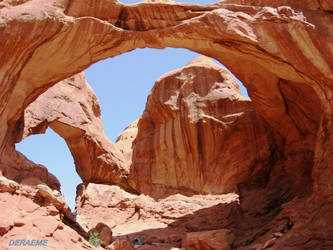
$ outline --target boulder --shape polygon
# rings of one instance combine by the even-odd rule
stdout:
[[[111,250],[130,250],[134,249],[132,244],[128,241],[124,239],[116,239],[113,243],[106,248],[106,249]]]
[[[101,246],[105,247],[111,244],[113,240],[112,235],[112,230],[105,224],[101,222],[100,221],[97,225],[88,232],[89,236],[90,237],[93,233],[97,232],[98,233],[98,237],[100,241]]]

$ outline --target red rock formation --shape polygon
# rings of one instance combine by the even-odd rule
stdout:
[[[132,243],[131,243],[125,239],[118,239],[114,241],[107,249],[112,250],[133,250],[133,246]]]
[[[89,236],[90,237],[91,237],[93,233],[98,233],[98,237],[100,245],[103,247],[105,247],[111,244],[112,242],[112,231],[106,224],[99,222],[97,225],[88,232]]]
[[[175,193],[187,191],[206,193],[225,193],[237,190],[237,184],[241,183],[264,165],[268,165],[271,154],[271,149],[275,146],[271,141],[274,137],[266,124],[254,109],[250,100],[241,96],[239,87],[234,77],[224,68],[216,64],[207,57],[202,57],[194,60],[185,67],[166,74],[157,81],[149,95],[145,109],[138,123],[138,133],[134,143],[130,179],[131,185],[140,192],[157,197],[171,192]]]
[[[44,133],[47,127],[51,127],[54,131],[64,138],[74,158],[76,169],[83,181],[89,181],[103,183],[116,183],[126,187],[126,178],[129,171],[126,167],[123,155],[104,134],[99,103],[95,94],[85,80],[84,74],[80,73],[57,84],[38,97],[35,101],[26,108],[20,127],[23,127],[22,136],[16,140],[23,139],[31,134]]]
[[[15,156],[14,147],[24,109],[43,92],[52,85],[81,71],[89,65],[99,60],[126,52],[139,47],[163,48],[167,46],[186,48],[217,59],[233,71],[246,86],[255,108],[274,131],[277,147],[272,155],[270,164],[257,174],[240,184],[240,200],[244,223],[235,228],[233,246],[240,248],[263,247],[271,244],[278,249],[288,248],[301,249],[330,248],[333,228],[328,216],[332,210],[333,146],[332,88],[333,84],[332,31],[333,22],[331,0],[281,0],[277,1],[253,0],[228,0],[216,4],[200,6],[171,3],[145,3],[133,5],[123,5],[116,1],[68,0],[49,1],[45,0],[15,1],[5,0],[0,2],[0,39],[2,46],[0,52],[0,168],[7,168]],[[45,177],[43,182],[48,182],[49,177]]]
[[[133,142],[135,139],[137,135],[138,130],[137,127],[138,120],[136,120],[126,127],[124,130],[118,137],[115,144],[117,147],[124,155],[128,168],[130,167],[132,159],[133,147],[132,149]]]
[[[170,196],[166,198],[156,201],[150,197],[145,195],[135,195],[127,192],[116,186],[89,183],[79,185],[77,193],[77,220],[83,228],[92,229],[101,221],[109,226],[117,239],[133,242],[133,238],[141,237],[144,245],[161,244],[165,247],[175,247],[179,245],[185,237],[186,232],[215,229],[225,226],[233,220],[228,220],[229,217],[237,214],[238,201],[238,195],[234,193],[219,195],[196,195],[189,197],[179,194]]]
[[[18,183],[29,185],[45,184],[54,189],[60,191],[60,184],[56,177],[50,173],[48,171],[46,167],[42,165],[34,163],[27,159],[24,155],[17,151],[12,147],[6,147],[4,151],[7,157],[0,158],[0,176],[4,176],[11,180],[13,180]]]
[[[83,180],[111,183],[126,184],[127,170],[123,168],[124,162],[122,153],[105,137],[100,114],[100,106],[94,93],[86,82],[83,73],[81,73],[58,83],[44,93],[26,108],[17,131],[17,142],[32,134],[44,133],[49,126],[66,140],[67,144],[71,151],[75,161],[77,171]],[[3,201],[7,200],[14,203],[14,209],[7,213],[0,220],[4,222],[0,234],[4,236],[0,242],[5,250],[10,240],[27,238],[27,231],[32,233],[28,236],[34,239],[48,239],[48,246],[60,249],[74,249],[91,248],[87,242],[75,231],[79,231],[87,240],[88,236],[74,221],[73,215],[60,194],[60,185],[57,179],[49,173],[44,166],[34,164],[28,160],[20,153],[12,149],[11,156],[3,159],[1,167],[3,174],[16,182],[9,182],[10,186],[14,186],[13,191],[5,189],[1,189],[0,195],[4,195]],[[22,202],[39,207],[36,212],[30,211],[28,206],[17,204],[17,198],[11,197],[18,194],[25,195]],[[101,230],[101,243],[105,246],[111,244],[111,239],[106,230]],[[22,222],[16,223],[19,217],[23,217]],[[11,220],[5,220],[6,216],[10,216]],[[32,200],[43,200],[36,203]],[[49,209],[49,203],[54,206]],[[50,213],[43,212],[50,209]],[[37,232],[33,227],[38,228]],[[19,186],[17,182],[24,186]]]
[[[221,230],[216,230],[199,232],[189,233],[186,235],[185,248],[189,250],[202,249],[210,249],[229,250],[231,249],[231,245],[234,239],[234,237],[230,231],[223,229]]]
[[[331,1],[327,0],[306,0],[302,1],[294,0],[281,0],[277,1],[263,0],[223,0],[223,3],[238,4],[256,6],[268,6],[276,8],[278,7],[285,6],[289,6],[297,9],[322,10],[328,11],[333,10],[333,5]]]
[[[40,184],[36,186],[21,185],[2,176],[0,178],[0,207],[1,211],[0,216],[0,249],[29,248],[29,246],[10,246],[10,240],[26,240],[46,240],[46,247],[52,249],[93,249],[78,232],[85,236],[84,231],[79,231],[80,227],[76,225],[78,233],[72,229],[75,224],[73,216],[64,199],[58,191],[50,189],[48,186]]]

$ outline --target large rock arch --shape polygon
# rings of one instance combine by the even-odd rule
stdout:
[[[222,3],[204,6],[156,3],[126,6],[113,1],[102,1],[97,4],[89,1],[72,1],[66,5],[66,0],[53,3],[26,1],[19,5],[2,8],[3,23],[2,28],[3,39],[16,41],[14,43],[6,42],[3,50],[1,78],[3,83],[2,100],[7,104],[2,107],[2,117],[12,120],[18,117],[21,109],[34,99],[49,86],[78,72],[96,61],[141,47],[163,48],[167,46],[187,48],[213,57],[222,62],[235,73],[245,83],[253,100],[260,109],[262,103],[270,103],[269,108],[271,112],[262,112],[269,122],[276,126],[283,136],[296,128],[285,115],[284,100],[280,93],[278,86],[283,81],[302,83],[311,87],[322,102],[322,110],[329,113],[329,107],[325,97],[327,93],[324,88],[332,78],[330,69],[329,44],[326,43],[331,17],[328,13],[319,10],[315,12],[307,9],[294,10],[289,7],[272,8],[268,7],[253,7]],[[11,25],[22,24],[20,31],[26,34],[23,39],[22,33],[12,32]],[[286,121],[282,129],[278,127],[281,118]],[[149,17],[139,14],[147,11]],[[11,109],[10,115],[4,111]],[[297,7],[309,7],[305,4]],[[31,32],[35,29],[42,32]],[[320,41],[322,46],[316,46]],[[15,45],[15,51],[10,49]],[[280,119],[271,119],[278,116]],[[39,3],[39,8],[34,7]],[[164,21],[158,22],[158,18]],[[288,49],[292,46],[293,50]]]
[[[323,198],[330,202],[333,173],[332,164],[332,106],[333,60],[332,55],[333,27],[332,6],[328,1],[309,1],[301,2],[292,0],[271,4],[267,1],[243,1],[231,0],[209,5],[183,5],[175,3],[144,3],[127,6],[113,0],[95,1],[90,0],[80,1],[60,1],[28,0],[19,2],[7,0],[0,2],[0,40],[3,44],[0,63],[0,149],[1,159],[5,159],[12,150],[15,143],[23,110],[42,93],[54,84],[81,71],[96,61],[138,48],[150,47],[154,48],[175,47],[186,48],[217,59],[233,71],[249,90],[249,94],[256,109],[271,127],[279,140],[283,157],[292,160],[303,155],[310,155],[310,163],[313,167],[312,174],[314,189],[312,207],[320,207]],[[301,163],[289,168],[287,164],[281,171],[291,175],[303,168]],[[309,232],[315,225],[308,224]]]

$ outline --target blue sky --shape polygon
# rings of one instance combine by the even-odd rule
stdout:
[[[148,94],[156,80],[165,73],[184,66],[190,61],[200,55],[185,49],[178,49],[168,48],[163,50],[151,49],[140,49],[112,58],[101,61],[90,66],[85,72],[87,81],[94,90],[100,102],[105,133],[113,142],[124,128],[133,121],[139,118],[144,108]],[[27,138],[15,147],[24,154],[31,160],[37,163],[46,166],[50,172],[58,178],[62,186],[62,192],[71,208],[75,208],[75,201],[76,187],[81,181],[75,170],[73,159],[64,140],[56,134],[49,128],[46,133],[42,135],[34,135]],[[207,3],[217,2],[216,1],[202,0],[196,0],[188,1],[184,0],[178,2]],[[134,3],[139,1],[122,0],[123,3]],[[246,90],[242,87],[242,91],[246,96]]]

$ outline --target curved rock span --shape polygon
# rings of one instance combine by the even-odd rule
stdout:
[[[254,112],[262,118],[274,140],[269,139],[270,151],[269,164],[261,166],[248,177],[242,175],[237,187],[240,193],[240,217],[235,226],[220,225],[227,230],[232,229],[232,247],[243,248],[283,248],[301,249],[330,248],[332,243],[332,203],[333,157],[332,116],[333,60],[332,53],[333,29],[332,2],[327,0],[308,0],[304,1],[290,0],[269,1],[245,0],[228,0],[209,5],[196,5],[157,1],[125,6],[117,1],[68,0],[25,0],[21,1],[3,0],[0,4],[0,40],[2,45],[0,57],[0,166],[4,175],[18,182],[33,184],[45,183],[54,189],[59,188],[59,183],[43,167],[35,168],[44,175],[38,180],[28,180],[29,171],[36,171],[33,165],[15,151],[14,144],[22,138],[24,110],[42,93],[58,82],[72,76],[97,61],[138,48],[183,47],[217,59],[234,72],[247,88],[252,102]],[[127,166],[121,165],[122,153],[110,157],[119,163],[110,168],[106,165],[89,173],[84,172],[93,156],[89,155],[87,162],[76,165],[86,181],[95,181],[99,173],[107,173],[109,169],[115,170],[112,182],[119,183]],[[209,192],[216,188],[225,188],[203,182],[185,183],[190,190]],[[154,173],[158,179],[156,184],[166,182],[168,188],[179,187],[170,176],[180,172],[172,170],[163,178]],[[89,144],[92,140],[76,135],[77,142],[70,142],[72,153],[81,150],[80,145]],[[66,138],[63,128],[66,124],[43,116],[47,123]],[[138,175],[130,178],[132,185],[138,189],[141,180],[155,182],[146,174],[148,178]],[[200,158],[200,166],[195,165],[194,176],[198,176],[208,160]],[[134,150],[132,160],[139,159],[148,152]],[[198,162],[200,152],[193,152],[194,160],[189,161],[192,165]],[[166,171],[154,164],[164,159],[153,159],[152,169]],[[154,192],[154,187],[147,186],[142,189]],[[154,144],[162,146],[171,144],[162,141]],[[161,124],[166,133],[171,128]],[[163,107],[169,109],[173,106],[171,98],[170,104]],[[138,138],[144,138],[144,133],[138,132]],[[3,194],[8,195],[8,189],[1,189]],[[202,123],[200,126],[212,125],[212,122]],[[172,114],[167,110],[163,110],[162,114]],[[209,134],[199,138],[210,139]],[[82,130],[73,128],[74,134]],[[15,164],[17,159],[24,164]],[[200,94],[204,89],[192,93]],[[204,112],[210,115],[214,110]],[[99,154],[106,156],[109,152]],[[145,138],[156,138],[152,135]],[[193,136],[197,132],[191,130]]]
[[[25,109],[23,119],[21,119],[22,136],[19,140],[23,139],[31,134],[44,133],[47,128],[50,127],[63,138],[64,138],[73,156],[77,172],[83,181],[91,181],[99,183],[105,183],[122,185],[128,189],[127,178],[129,171],[126,167],[125,161],[123,155],[104,134],[99,103],[95,94],[85,80],[84,74],[81,73],[58,83],[49,89],[39,97]]]

